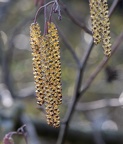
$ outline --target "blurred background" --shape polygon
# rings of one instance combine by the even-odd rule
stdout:
[[[35,94],[35,90],[32,67],[32,62],[29,33],[29,27],[32,22],[37,9],[33,0],[0,0],[0,139],[1,143],[5,134],[11,131],[14,131],[22,125],[25,124],[29,125],[30,131],[33,131],[29,144],[55,144],[58,136],[58,130],[51,127],[46,124],[45,114],[42,107],[40,109],[36,103]],[[66,140],[66,144],[78,143],[83,144],[96,144],[96,136],[99,136],[103,142],[98,144],[103,144],[107,143],[112,144],[123,144],[123,55],[123,44],[122,42],[118,49],[105,68],[101,71],[85,94],[79,101],[73,116],[71,120],[69,134]],[[67,108],[71,101],[74,91],[78,69],[76,62],[64,42],[60,37],[62,72],[62,85],[63,103],[60,107],[60,112],[61,120],[64,118]],[[66,39],[70,44],[80,60],[83,58],[85,50],[89,47],[92,37],[81,29],[81,28],[74,24],[61,8],[62,16],[62,20],[58,21],[57,15],[54,13],[53,19],[64,35]],[[90,15],[89,10],[89,5],[87,0],[62,0],[66,5],[72,15],[79,20],[80,24],[84,22],[89,29],[91,29]],[[120,0],[110,20],[111,24],[111,38],[112,44],[114,43],[117,37],[123,30],[123,1]],[[101,45],[94,46],[94,47],[87,63],[84,75],[83,83],[85,83],[88,78],[103,58],[103,51]],[[43,33],[44,18],[43,12],[39,15],[38,19]],[[15,143],[20,144],[25,144],[23,137],[15,137]],[[112,0],[109,0],[109,7],[112,3]]]

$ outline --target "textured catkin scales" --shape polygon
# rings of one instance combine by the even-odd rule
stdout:
[[[40,51],[41,39],[41,35],[40,28],[38,23],[34,24],[35,23],[31,24],[30,29],[30,42],[32,50],[33,64],[33,71],[35,83],[36,95],[37,101],[39,105],[42,105],[44,102],[44,82],[42,78],[43,78],[42,72],[41,69],[41,62]]]
[[[52,126],[56,127],[56,128],[60,126],[60,119],[59,115],[60,111],[59,110],[58,105],[54,104],[51,102],[50,103],[46,103],[46,113],[47,123]]]
[[[50,73],[50,85],[52,90],[52,94],[54,97],[54,103],[58,105],[60,105],[62,102],[62,96],[61,81],[61,68],[60,55],[60,51],[59,38],[57,29],[54,23],[50,22],[52,23],[48,23],[48,29],[49,45],[50,45],[49,48],[50,53],[49,58],[49,65],[50,69],[49,67]]]
[[[101,4],[102,12],[103,16],[102,14],[103,18],[102,16],[102,28],[101,26],[102,30],[102,39],[103,45],[104,53],[106,56],[110,56],[111,54],[111,45],[110,38],[111,40],[110,33],[110,23],[108,14],[109,12],[108,11],[108,7],[107,0],[101,0]]]
[[[92,30],[94,41],[95,44],[99,44],[101,41],[101,30],[100,19],[99,15],[101,11],[100,8],[99,4],[101,4],[99,2],[101,1],[99,0],[90,0],[90,10],[92,25]]]
[[[108,58],[111,54],[111,45],[110,38],[111,40],[110,33],[110,25],[108,13],[108,7],[107,0],[90,0],[90,10],[92,25],[92,31],[95,45],[96,44],[97,44],[101,42],[102,40],[102,46],[104,50],[104,53]]]
[[[46,96],[45,100],[46,102],[46,113],[47,121],[49,125],[53,125],[55,127],[59,127],[60,123],[59,111],[58,104],[59,106],[62,102],[61,85],[61,69],[60,56],[60,52],[59,39],[57,30],[54,24],[55,23],[48,23],[48,34],[44,37],[46,37],[47,45],[47,50],[46,54],[47,60],[46,60],[48,64],[47,71],[48,76],[47,74],[48,79],[47,80],[49,87],[50,94]]]
[[[31,23],[30,30],[30,41],[32,50],[33,62],[33,71],[35,83],[36,95],[37,100],[39,105],[42,105],[44,102],[45,104],[46,110],[46,114],[47,122],[48,124],[54,127],[59,127],[60,123],[60,119],[59,115],[60,111],[59,110],[59,106],[62,102],[61,76],[61,72],[60,53],[59,38],[57,30],[54,24],[55,23],[50,22],[52,23],[48,23],[48,33],[45,35],[41,36],[40,28],[38,23],[32,24]]]
[[[50,97],[48,99],[49,102],[45,103],[46,107],[46,114],[47,122],[50,126],[51,125],[55,127],[59,127],[60,125],[60,119],[59,115],[60,111],[59,110],[58,105],[55,104],[53,99],[54,98]]]
[[[49,50],[50,48],[48,35],[44,35],[46,36],[43,36],[43,40],[42,38],[43,44],[42,50],[41,57],[43,53],[44,56],[43,63],[45,71],[45,99],[44,97],[45,103],[46,115],[47,123],[52,126],[53,126],[54,121],[53,123],[54,112],[53,109],[53,104],[52,100],[53,102],[53,97],[50,83],[51,79],[50,78],[50,67],[49,63],[50,57],[49,59],[50,55],[50,51]]]
[[[45,104],[46,113],[47,123],[50,125],[55,127],[59,127],[60,123],[60,119],[59,115],[60,111],[59,110],[59,106],[62,102],[62,98],[61,79],[61,72],[60,53],[59,38],[57,30],[55,24],[51,22],[52,23],[48,23],[48,32],[46,35],[42,36],[41,35],[40,28],[38,23],[32,24],[31,23],[30,30],[30,35],[32,52],[33,60],[33,71],[35,83],[36,93],[37,100],[39,105],[42,105],[44,102]]]

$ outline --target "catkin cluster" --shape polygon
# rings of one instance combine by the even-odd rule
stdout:
[[[90,0],[90,10],[92,25],[92,30],[94,41],[95,44],[99,44],[102,40],[102,45],[104,52],[104,53],[106,56],[110,56],[111,54],[111,45],[110,38],[111,40],[110,33],[110,25],[108,13],[109,13],[108,11],[108,7],[107,0]]]
[[[62,98],[61,79],[61,69],[60,56],[60,52],[59,39],[58,32],[54,23],[50,22],[52,23],[48,23],[48,32],[46,35],[42,36],[41,35],[40,28],[38,24],[32,24],[30,27],[30,32],[31,42],[33,61],[33,70],[35,82],[37,99],[39,105],[41,105],[45,102],[47,123],[55,127],[59,127],[60,123],[60,119],[59,115],[60,111],[59,110],[59,106],[62,102]]]

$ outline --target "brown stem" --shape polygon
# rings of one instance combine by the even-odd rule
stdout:
[[[61,4],[63,8],[67,15],[72,21],[74,23],[81,28],[86,32],[91,35],[92,35],[92,32],[88,29],[84,23],[77,21],[79,20],[75,18],[69,11],[67,7],[64,3],[60,1]]]
[[[50,5],[54,3],[54,1],[50,1],[49,3],[45,4],[45,5],[40,7],[37,11],[34,19],[34,23],[36,23],[38,15],[41,9]]]

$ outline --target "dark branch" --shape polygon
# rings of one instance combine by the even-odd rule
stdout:
[[[74,23],[81,28],[86,32],[91,35],[92,35],[92,32],[87,28],[85,24],[81,22],[81,23],[70,13],[67,7],[64,3],[60,1],[61,4],[63,8],[67,15],[72,21]]]
[[[110,8],[109,14],[110,18],[116,8],[117,4],[118,4],[119,0],[114,0],[114,1]]]
[[[61,37],[63,41],[67,48],[68,49],[75,60],[79,68],[80,66],[80,61],[72,47],[66,39],[64,35],[58,26],[59,35],[60,33],[60,39]]]

